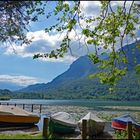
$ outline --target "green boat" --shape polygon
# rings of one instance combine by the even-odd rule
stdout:
[[[73,117],[69,114],[65,112],[59,112],[54,114],[50,117],[49,128],[50,132],[55,133],[59,133],[63,134],[74,133],[77,126],[77,123],[74,118],[71,118]]]

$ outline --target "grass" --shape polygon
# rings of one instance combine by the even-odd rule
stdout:
[[[119,130],[117,130],[115,134],[113,136],[114,139],[122,139],[120,140],[124,139],[128,139],[128,134],[126,130],[117,131]],[[134,131],[133,130],[132,136],[134,140],[137,139],[139,140],[140,138],[140,134]]]
[[[0,139],[19,139],[17,140],[22,139],[44,139],[42,136],[42,132],[39,133],[35,135],[27,134],[0,134]],[[71,138],[72,139],[73,139],[78,135],[74,134],[68,134],[70,135],[66,134],[68,135],[64,134],[66,135],[54,134],[48,134],[48,138],[46,138],[51,140],[52,139],[57,139],[66,140]]]
[[[0,139],[44,139],[42,137],[42,133],[40,133],[36,135],[26,134],[0,134]]]
[[[27,134],[0,134],[0,139],[19,139],[17,140],[22,139],[44,139],[42,136],[42,132],[39,133],[35,135]],[[54,134],[52,135],[53,134],[48,134],[48,138],[46,139],[65,139],[65,140],[69,138],[66,136]]]

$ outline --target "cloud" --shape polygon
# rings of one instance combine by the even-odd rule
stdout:
[[[29,32],[27,33],[27,37],[28,39],[32,39],[32,43],[29,45],[24,45],[20,46],[15,44],[12,44],[12,46],[9,45],[6,49],[6,50],[5,54],[10,55],[14,54],[15,53],[20,56],[23,57],[33,57],[34,54],[39,53],[48,53],[57,48],[59,48],[60,44],[62,40],[65,35],[65,33],[60,34],[55,32],[52,34],[45,33],[45,31],[43,30],[38,30],[40,31]],[[84,43],[84,38],[82,37],[81,41],[81,45],[80,49],[77,49],[79,45],[79,42],[75,42],[78,38],[75,32],[73,30],[70,34],[70,37],[72,41],[72,53],[73,51],[75,56],[72,56],[70,52],[70,51],[62,58],[55,59],[51,58],[40,58],[39,60],[52,62],[56,62],[71,63],[79,56],[87,54],[87,48],[83,45]],[[97,1],[95,2],[90,1],[86,2],[81,1],[81,3],[83,7],[84,10],[82,11],[86,11],[88,13],[94,13],[92,11],[93,9],[95,14],[97,12],[97,8],[100,4],[101,3]],[[76,30],[79,36],[81,36],[80,31],[81,30],[77,29]],[[65,2],[67,3],[70,5],[72,4],[69,2]],[[83,25],[83,23],[85,21],[81,21]]]
[[[64,58],[57,58],[59,59],[51,58],[39,58],[39,60],[43,61],[56,62],[68,63],[69,64],[71,62],[75,61],[77,58],[78,57],[67,55],[66,54]]]
[[[117,7],[115,6],[120,6],[124,5],[124,1],[111,1],[111,4],[114,8],[114,6]],[[130,6],[132,2],[133,1],[126,1],[126,5],[125,3],[126,8],[130,7]]]
[[[47,40],[43,39],[39,39],[39,40],[34,41],[27,47],[26,47],[24,51],[28,53],[32,53],[41,52],[39,53],[44,52],[50,52],[51,51],[53,47]]]
[[[82,14],[83,14],[88,17],[90,16],[94,16],[94,17],[98,16],[101,8],[101,2],[99,1],[81,1],[80,4],[82,11],[81,9]],[[111,1],[110,3],[114,11],[115,9],[116,11],[117,6],[121,6],[124,5],[124,1]],[[133,1],[126,1],[126,4],[125,5],[127,10],[129,10],[127,9],[131,7],[130,6],[132,2]],[[136,1],[134,2],[140,4],[140,2],[138,1]]]
[[[18,55],[22,57],[33,57],[34,54],[39,53],[49,53],[53,50],[54,50],[59,47],[62,39],[63,39],[64,35],[65,34],[59,35],[61,34],[56,34],[50,35],[47,33],[44,32],[46,31],[41,30],[40,31],[30,32],[27,33],[27,37],[28,39],[32,39],[32,42],[28,45],[22,45],[22,46],[14,44],[10,45],[9,43],[8,47],[5,48],[5,54],[7,55],[11,55],[16,53],[16,55]],[[44,61],[59,62],[71,62],[72,59],[73,62],[72,56],[67,56],[65,57],[60,59],[56,59],[56,61],[53,59],[47,59],[49,58],[45,59],[45,58],[43,59],[39,59]],[[68,59],[69,57],[70,59]]]
[[[62,36],[61,38],[58,34],[50,35],[43,30],[39,30],[41,31],[29,32],[28,32],[26,36],[28,37],[26,38],[33,41],[28,45],[25,45],[25,44],[21,46],[19,45],[17,45],[13,43],[12,45],[8,44],[5,45],[9,47],[6,48],[6,50],[5,54],[13,54],[14,49],[17,53],[17,54],[21,55],[27,53],[43,52],[47,51],[48,52],[53,49],[57,48],[58,43],[62,40]]]
[[[65,32],[61,34],[54,31],[51,34],[47,33],[43,30],[38,30],[40,31],[29,32],[27,33],[27,37],[28,39],[32,39],[32,43],[28,45],[24,45],[20,46],[15,44],[12,44],[12,46],[8,45],[8,46],[5,50],[5,54],[10,55],[15,53],[20,56],[23,57],[33,57],[34,54],[41,53],[48,53],[60,47],[60,44],[66,33]],[[87,47],[83,44],[85,44],[84,40],[85,38],[81,33],[81,29],[77,28],[76,30],[77,34],[73,31],[69,34],[72,41],[71,46],[72,51],[74,55],[73,57],[70,52],[70,51],[62,58],[55,59],[51,58],[41,58],[39,59],[40,61],[53,62],[72,63],[77,57],[88,54],[88,50],[89,49],[90,52],[94,51],[94,46],[89,46],[89,48],[87,49]],[[101,5],[100,1],[81,1],[80,4],[81,2],[82,13],[89,17],[90,16],[97,16],[99,13],[101,6]],[[122,2],[120,1],[112,1],[111,3],[114,8],[118,5],[122,5]],[[84,19],[79,22],[81,23],[83,28],[85,28],[87,24]],[[95,23],[89,27],[94,30],[94,29],[96,22]],[[77,41],[80,37],[81,41],[80,39],[81,43],[79,48],[79,42],[77,42]],[[131,2],[127,2],[126,5],[129,6]],[[71,3],[69,2],[68,2],[69,4]]]
[[[0,75],[0,82],[10,82],[16,84],[16,85],[25,86],[33,84],[40,83],[38,82],[42,81],[34,77],[32,77],[21,75]]]
[[[60,47],[61,42],[65,35],[65,32],[61,33],[63,34],[57,33],[51,34],[51,35],[42,30],[38,31],[32,32],[28,32],[27,34],[27,38],[29,39],[32,39],[32,42],[28,45],[22,45],[22,46],[14,44],[10,45],[6,48],[5,53],[7,55],[12,55],[16,53],[16,55],[18,55],[21,57],[33,57],[34,54],[41,53],[50,53],[51,51],[56,49]],[[57,62],[68,63],[72,63],[78,57],[82,55],[88,54],[87,53],[83,47],[83,46],[78,49],[76,49],[79,44],[80,43],[75,41],[78,39],[77,33],[78,34],[80,35],[80,31],[78,29],[77,32],[73,31],[69,34],[71,41],[72,39],[72,45],[71,43],[72,49],[73,53],[74,51],[75,56],[71,55],[70,51],[63,56],[65,57],[56,59],[50,58],[40,58],[39,60],[51,62]],[[84,44],[83,38],[82,40],[81,38],[81,43]]]
[[[101,5],[100,1],[81,1],[80,4],[81,4],[82,12],[85,16],[97,16],[99,13]]]

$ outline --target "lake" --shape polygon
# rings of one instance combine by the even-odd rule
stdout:
[[[68,106],[66,105],[73,106],[78,106],[89,107],[93,107],[97,109],[100,109],[101,107],[108,106],[140,106],[140,102],[138,101],[115,101],[101,100],[97,100],[81,99],[65,100],[50,100],[34,99],[11,99],[6,101],[0,100],[0,102],[3,104],[7,103],[12,104],[34,104],[51,105],[61,105]]]

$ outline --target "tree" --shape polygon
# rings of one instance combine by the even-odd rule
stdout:
[[[0,41],[3,42],[7,42],[11,44],[13,43],[11,42],[20,43],[21,45],[25,43],[30,43],[31,40],[29,40],[26,38],[26,34],[29,30],[27,24],[28,26],[31,21],[37,21],[38,19],[37,15],[41,14],[45,14],[44,12],[44,8],[39,8],[37,7],[42,5],[42,2],[40,1],[12,1],[9,0],[5,1],[0,1],[0,26]]]
[[[76,32],[77,28],[84,37],[86,46],[92,45],[96,51],[88,56],[90,57],[94,64],[99,63],[100,72],[90,76],[93,77],[98,77],[101,83],[108,83],[113,87],[121,77],[125,75],[127,71],[127,67],[122,67],[118,64],[122,63],[126,64],[130,62],[128,62],[127,57],[123,48],[125,40],[130,39],[134,39],[136,42],[138,48],[140,48],[139,42],[137,39],[136,32],[140,25],[140,21],[139,17],[140,13],[140,3],[133,1],[129,2],[129,7],[127,1],[123,1],[123,5],[118,5],[116,9],[113,9],[112,5],[113,1],[101,1],[101,7],[99,16],[95,17],[88,16],[82,15],[80,1],[73,1],[71,5],[70,5],[64,1],[57,1],[54,7],[53,11],[47,13],[46,20],[53,16],[57,17],[57,22],[53,25],[45,29],[46,32],[50,32],[55,29],[55,31],[62,33],[62,31],[65,35],[59,48],[48,53],[40,54],[35,54],[33,58],[46,57],[53,58],[63,57],[69,50],[72,54],[71,46],[70,45],[71,41],[70,34],[73,30]],[[36,22],[39,14],[44,14],[45,8],[47,8],[46,4],[43,8],[38,8],[38,5],[43,6],[45,4],[40,1],[34,2],[30,1],[24,2],[16,2],[16,5],[13,1],[8,1],[5,7],[5,2],[1,2],[0,6],[1,10],[0,14],[2,15],[2,25],[7,25],[1,27],[1,31],[0,40],[4,42],[8,40],[9,36],[13,41],[23,40],[23,43],[28,43],[25,37],[25,32],[23,31],[28,31],[26,27],[30,20]],[[106,52],[108,56],[108,59],[102,59],[101,55],[104,55]],[[138,74],[140,70],[140,63],[135,67]],[[83,27],[80,20],[85,21],[86,25]],[[26,8],[25,16],[21,10]],[[34,17],[32,17],[33,13],[36,13]],[[108,49],[111,52],[107,53]],[[94,27],[90,25],[96,25]],[[118,45],[120,49],[118,51]],[[80,38],[78,41],[81,42]],[[8,25],[10,21],[10,26]],[[8,28],[12,26],[13,28]],[[8,10],[11,9],[12,11]],[[15,13],[18,12],[18,14]]]

